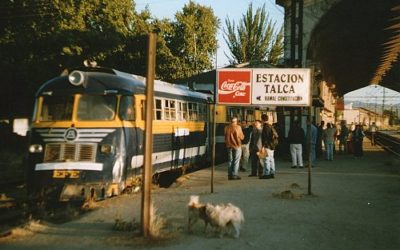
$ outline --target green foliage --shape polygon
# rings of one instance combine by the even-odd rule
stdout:
[[[80,66],[85,59],[92,59],[97,61],[98,65],[110,67],[141,75],[145,75],[147,44],[146,35],[150,32],[157,32],[157,51],[156,66],[157,78],[169,81],[179,78],[190,76],[203,70],[212,68],[211,59],[216,50],[217,44],[216,37],[219,21],[214,15],[212,9],[190,2],[184,6],[183,10],[176,13],[176,20],[160,19],[153,18],[148,8],[140,12],[135,11],[135,2],[131,0],[34,0],[2,0],[0,4],[0,68],[2,75],[2,90],[0,94],[0,104],[3,108],[0,116],[11,117],[16,113],[20,115],[30,115],[34,93],[43,82],[61,73],[63,69]]]
[[[168,46],[170,49],[172,54],[177,57],[177,66],[175,74],[170,76],[172,78],[184,78],[212,68],[212,56],[216,53],[217,45],[216,35],[219,25],[219,19],[213,14],[213,10],[209,7],[205,7],[191,1],[187,4],[186,4],[181,12],[175,13],[176,20],[173,24],[174,35],[166,39]]]
[[[276,34],[275,27],[276,25],[270,19],[265,9],[265,5],[261,8],[257,8],[254,14],[252,4],[250,4],[246,13],[239,22],[237,27],[234,21],[230,21],[229,17],[225,20],[226,26],[226,30],[224,30],[224,39],[227,44],[231,54],[230,61],[231,64],[237,64],[254,61],[266,61],[272,64],[277,64],[278,59],[283,55],[283,28]]]

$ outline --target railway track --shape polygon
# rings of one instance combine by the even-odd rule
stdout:
[[[385,150],[399,157],[400,157],[400,131],[396,130],[388,130],[384,131],[378,131],[376,134],[376,143],[380,146]],[[371,138],[371,134],[367,133],[368,138]]]

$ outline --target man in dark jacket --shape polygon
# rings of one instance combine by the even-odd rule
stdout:
[[[256,120],[254,124],[254,127],[251,136],[249,148],[250,152],[251,166],[251,173],[248,177],[258,176],[260,170],[262,166],[261,161],[257,153],[261,150],[263,146],[262,143],[262,132],[263,126],[262,128],[262,123],[260,120]]]
[[[305,141],[305,133],[303,129],[300,126],[299,122],[297,120],[293,122],[293,126],[289,129],[288,136],[288,141],[290,145],[290,149],[292,161],[292,168],[294,168],[298,167],[303,168],[302,145]]]
[[[242,120],[241,123],[242,130],[244,135],[244,139],[241,141],[242,145],[241,143],[242,152],[241,157],[239,170],[243,172],[244,172],[247,170],[250,153],[249,150],[249,145],[252,131],[252,127],[247,124],[249,123],[245,120]]]
[[[263,123],[262,138],[263,147],[265,148],[267,152],[267,156],[264,160],[264,172],[262,176],[260,176],[260,179],[267,179],[274,178],[275,173],[275,169],[274,152],[276,146],[273,142],[273,137],[274,133],[273,130],[272,125],[268,123],[268,117],[266,114],[262,114],[261,118]]]

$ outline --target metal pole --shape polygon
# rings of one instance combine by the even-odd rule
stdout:
[[[216,105],[215,94],[214,96],[214,102],[212,112],[213,110],[212,121],[213,119],[212,126],[213,124],[212,137],[212,160],[211,177],[211,193],[214,193],[214,181],[215,163],[216,144]]]
[[[144,164],[142,176],[143,183],[142,184],[142,198],[141,215],[142,233],[144,237],[148,237],[150,234],[150,218],[151,194],[152,172],[152,147],[153,143],[152,126],[153,112],[154,80],[155,72],[156,38],[156,34],[150,33],[148,36],[147,69],[146,84],[146,101],[145,124],[144,152]]]
[[[312,104],[312,100],[313,92],[312,94],[314,82],[314,74],[315,66],[311,66],[310,87],[310,101],[308,109],[307,124],[307,131],[308,129],[307,138],[307,142],[309,150],[308,153],[308,195],[312,195],[311,186],[311,178],[312,160],[312,155],[311,148],[312,143],[311,128],[311,120]]]

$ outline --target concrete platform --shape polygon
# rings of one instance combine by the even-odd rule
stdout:
[[[214,186],[214,193],[210,193],[210,168],[191,173],[181,178],[169,189],[153,188],[152,199],[159,215],[167,221],[164,230],[171,236],[165,240],[145,241],[132,237],[133,232],[120,232],[111,230],[117,217],[125,221],[140,220],[140,194],[124,195],[99,203],[100,208],[76,220],[58,225],[46,224],[33,228],[33,234],[0,240],[0,249],[51,249],[57,245],[57,249],[230,249],[379,249],[400,249],[400,168],[399,159],[392,157],[378,147],[371,147],[367,139],[364,144],[365,154],[362,158],[355,158],[351,155],[335,155],[333,161],[318,160],[312,171],[312,195],[307,195],[308,174],[306,169],[292,169],[289,159],[277,159],[276,164],[277,171],[276,178],[264,180],[247,176],[249,172],[241,173],[242,180],[227,180],[227,164],[216,166]],[[228,237],[221,238],[203,234],[203,226],[201,222],[195,225],[193,235],[187,232],[187,205],[190,195],[199,195],[202,202],[222,203],[230,202],[242,208],[246,220],[239,239]],[[292,192],[296,199],[289,199],[279,195],[286,191]]]

